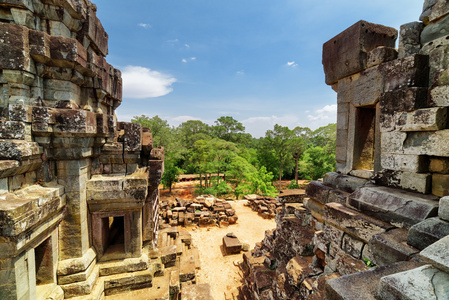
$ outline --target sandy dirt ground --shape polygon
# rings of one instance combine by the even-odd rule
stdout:
[[[239,218],[237,223],[228,227],[218,228],[219,227],[198,228],[194,231],[190,230],[193,244],[198,247],[200,254],[201,268],[197,274],[197,282],[210,284],[212,292],[213,298],[217,300],[225,299],[225,292],[230,291],[240,285],[242,274],[237,264],[243,261],[242,252],[241,254],[225,256],[222,249],[222,239],[227,233],[232,232],[237,236],[242,243],[248,243],[252,249],[256,243],[262,241],[266,230],[275,228],[275,221],[263,219],[248,207],[244,206],[245,200],[239,200],[237,201],[230,201]]]

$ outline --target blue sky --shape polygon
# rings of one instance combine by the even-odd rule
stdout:
[[[116,112],[118,119],[127,122],[134,116],[144,114],[150,117],[158,115],[174,126],[192,118],[211,124],[221,116],[231,116],[243,123],[247,131],[255,137],[262,136],[277,123],[288,127],[305,126],[315,129],[336,121],[336,93],[324,83],[324,75],[321,62],[322,44],[359,20],[364,20],[393,27],[399,30],[401,24],[417,21],[422,10],[423,0],[379,0],[373,1],[353,0],[139,0],[93,0],[98,8],[97,14],[109,36],[109,54],[106,61],[122,71],[124,83],[123,102]]]

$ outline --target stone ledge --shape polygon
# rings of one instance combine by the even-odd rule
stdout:
[[[332,279],[326,282],[325,291],[325,299],[352,300],[373,300],[377,299],[377,292],[379,284],[379,280],[383,277],[392,274],[415,268],[420,265],[414,262],[401,262],[387,266],[378,267],[362,272],[344,276],[334,279]]]
[[[368,243],[372,236],[376,234],[381,233],[393,228],[395,227],[387,223],[371,217],[337,203],[329,203],[325,205],[323,220],[327,223],[343,231],[356,238],[360,239],[366,243]]]
[[[449,292],[449,275],[434,268],[430,265],[426,265],[418,268],[383,277],[380,282],[378,293],[378,297],[381,299],[446,299]]]
[[[409,227],[426,219],[437,215],[438,209],[438,198],[433,196],[423,195],[416,193],[408,192],[391,188],[376,186],[378,187],[364,187],[351,194],[348,198],[348,204],[366,214],[383,220],[391,223],[398,227]]]

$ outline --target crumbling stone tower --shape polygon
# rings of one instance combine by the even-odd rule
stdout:
[[[104,294],[151,285],[151,277],[157,269],[149,260],[148,254],[157,239],[158,217],[158,186],[163,170],[164,150],[152,148],[152,137],[150,131],[137,124],[117,122],[114,112],[121,102],[122,94],[121,73],[106,62],[105,57],[108,52],[108,37],[96,15],[96,6],[87,0],[0,0],[0,299],[58,299],[80,297],[75,299],[100,299]]]
[[[394,48],[398,33],[395,29],[363,21],[358,22],[325,43],[323,47],[323,64],[327,82],[337,93],[338,112],[337,127],[336,172],[326,174],[322,181],[311,182],[306,189],[307,197],[287,198],[281,194],[279,198],[284,204],[276,216],[277,229],[265,233],[265,238],[252,253],[244,256],[247,274],[245,289],[255,299],[449,299],[449,285],[449,133],[448,110],[449,104],[449,2],[445,0],[426,0],[420,21],[401,25],[398,50]]]

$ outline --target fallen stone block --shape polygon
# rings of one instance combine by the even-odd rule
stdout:
[[[238,254],[241,252],[242,248],[242,244],[236,236],[232,233],[228,233],[227,235],[223,237],[223,246],[224,250],[227,255]]]

